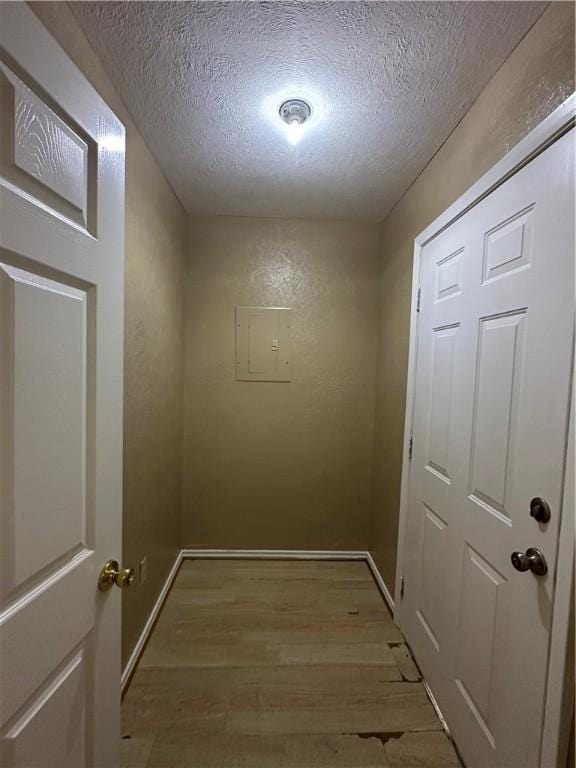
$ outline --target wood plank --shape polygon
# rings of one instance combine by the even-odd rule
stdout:
[[[459,761],[451,742],[444,733],[406,733],[397,738],[389,738],[384,745],[386,754],[390,765],[399,768],[450,768],[460,766]]]
[[[407,646],[403,644],[391,646],[391,652],[398,668],[404,680],[410,682],[416,682],[421,680],[421,675],[413,659]]]
[[[146,768],[260,768],[383,768],[388,766],[385,752],[378,741],[351,736],[293,736],[288,740],[282,737],[268,736],[229,736],[210,738],[193,735],[176,744],[164,739],[157,739]]]

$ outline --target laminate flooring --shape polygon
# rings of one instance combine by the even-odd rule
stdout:
[[[427,697],[417,668],[364,562],[241,560],[184,560],[124,700],[122,750],[123,768],[380,768],[384,766],[441,768],[459,765],[454,749]]]

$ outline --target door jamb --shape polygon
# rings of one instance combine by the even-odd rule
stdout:
[[[414,247],[407,386],[398,534],[394,619],[402,627],[402,605],[401,586],[404,574],[404,552],[409,500],[410,469],[415,393],[416,360],[419,325],[419,305],[421,258],[425,246],[566,133],[575,126],[576,114],[576,94],[572,94],[425,229],[415,238]],[[573,610],[566,610],[566,591],[556,589],[554,599],[554,619],[549,657],[546,702],[556,700],[551,688],[564,678],[568,626],[573,619]],[[556,734],[556,738],[543,737],[540,765],[547,768],[557,763],[560,736],[567,726],[558,707],[547,707],[544,722],[544,733]],[[559,547],[557,573],[573,573],[575,553],[573,544],[569,547]],[[570,726],[570,716],[564,718]],[[571,515],[563,515],[564,520]],[[564,534],[566,525],[561,529]]]

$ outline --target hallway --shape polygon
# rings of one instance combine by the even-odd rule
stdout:
[[[193,1],[3,0],[0,8],[0,766],[13,768],[575,768],[574,686],[575,432],[576,3],[533,0],[197,0]]]
[[[426,767],[459,766],[458,760],[427,697],[416,668],[365,563],[325,561],[184,560],[123,703],[123,768],[379,768],[383,766]]]

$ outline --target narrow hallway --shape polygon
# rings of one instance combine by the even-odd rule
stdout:
[[[458,760],[427,697],[416,668],[365,563],[329,561],[184,560],[123,703],[123,768],[378,768],[382,766],[459,766]]]
[[[576,476],[575,280],[576,226],[576,2],[453,0],[0,0],[0,767],[8,768],[576,768],[574,661]]]

